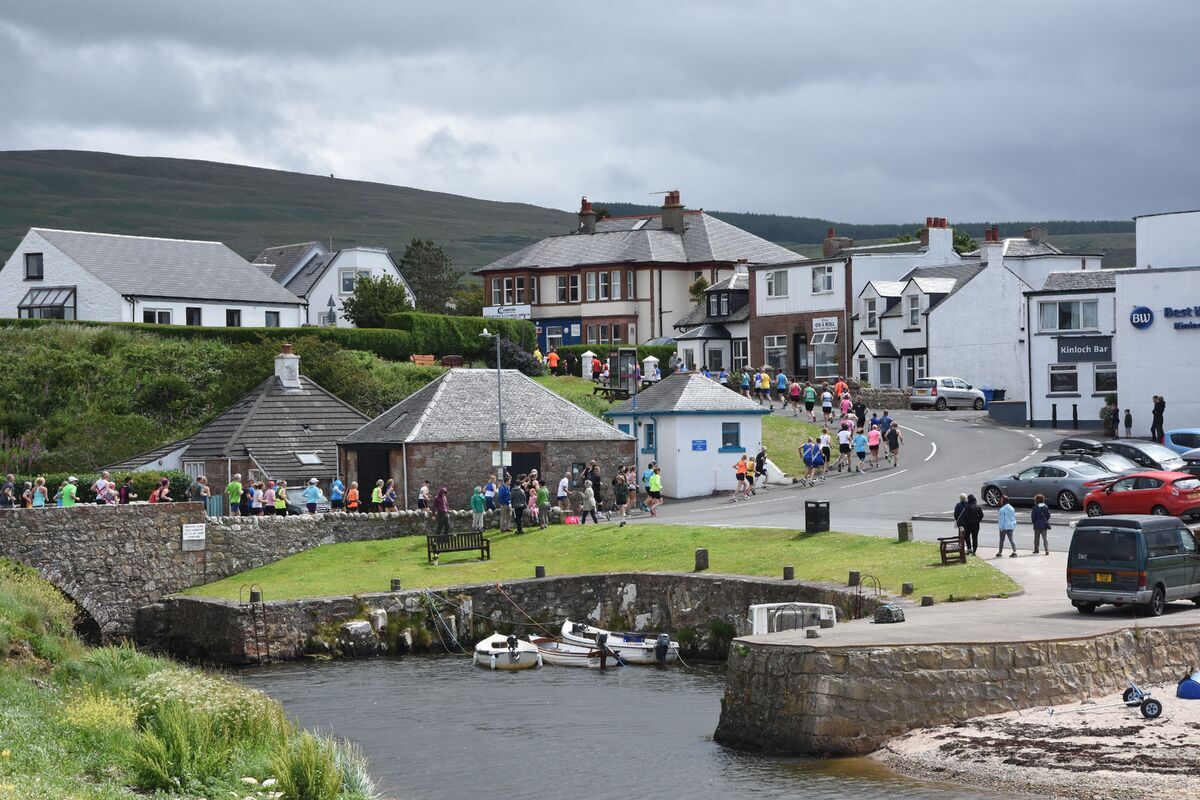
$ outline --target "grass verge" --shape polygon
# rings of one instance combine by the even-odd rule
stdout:
[[[773,576],[780,574],[784,565],[794,565],[799,579],[844,583],[850,569],[876,576],[886,590],[899,594],[902,582],[914,582],[918,594],[929,594],[938,599],[982,597],[1014,592],[1020,588],[1011,578],[976,558],[963,565],[941,567],[936,545],[924,542],[901,543],[879,537],[834,532],[810,535],[775,529],[698,527],[678,525],[558,525],[523,535],[491,533],[492,559],[487,561],[449,556],[438,565],[427,565],[424,536],[323,546],[185,593],[190,595],[232,599],[246,582],[261,583],[269,600],[387,591],[391,577],[400,578],[406,588],[434,587],[530,577],[535,564],[544,564],[550,574],[598,573],[628,571],[691,571],[696,547],[708,548],[713,572]]]
[[[804,474],[805,469],[799,449],[809,435],[815,438],[821,434],[822,426],[809,423],[798,418],[771,415],[763,417],[763,442],[773,463],[789,476],[798,477]],[[835,436],[836,426],[830,429],[831,436]],[[836,451],[836,438],[833,446]]]
[[[617,404],[608,401],[603,396],[594,394],[595,383],[591,380],[575,376],[554,376],[546,375],[534,378],[534,380],[578,406],[599,418],[603,412]]]

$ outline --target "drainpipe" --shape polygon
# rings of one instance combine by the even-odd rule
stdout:
[[[658,279],[659,283],[658,290],[658,312],[659,318],[658,322],[659,334],[660,336],[665,335],[665,330],[663,324],[663,317],[664,313],[662,300],[663,300],[662,270],[658,269]]]
[[[402,479],[404,491],[404,506],[405,510],[409,510],[409,490],[407,464],[406,443],[402,442]]]
[[[1033,338],[1031,324],[1031,303],[1028,297],[1026,299],[1026,324],[1027,364],[1028,403],[1027,412],[1028,423],[1029,427],[1035,427],[1035,418],[1033,410],[1032,370],[1031,347]]]

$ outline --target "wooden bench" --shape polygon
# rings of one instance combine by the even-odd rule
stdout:
[[[484,537],[481,532],[471,532],[445,535],[427,535],[427,559],[430,564],[440,553],[479,551],[481,559],[490,559],[490,540]]]
[[[938,540],[942,565],[948,565],[954,562],[966,564],[966,549],[962,537],[958,536],[951,537],[939,537]]]
[[[460,355],[448,355],[442,357],[440,362],[442,367],[451,368],[464,366],[464,358]]]
[[[435,356],[431,354],[427,355],[410,355],[409,362],[422,366],[429,366],[431,367],[436,365],[436,360]]]

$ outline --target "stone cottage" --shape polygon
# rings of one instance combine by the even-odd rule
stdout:
[[[403,508],[415,508],[418,490],[426,479],[436,488],[447,486],[451,508],[465,508],[474,486],[481,485],[498,469],[493,466],[493,453],[498,450],[499,428],[498,380],[496,370],[454,368],[340,441],[341,460],[349,480],[356,480],[365,492],[380,478],[395,478]],[[511,466],[505,470],[517,476],[536,469],[554,488],[565,473],[575,477],[594,459],[609,478],[622,465],[634,461],[635,438],[597,418],[516,370],[502,370],[499,382],[505,433],[505,450],[511,453]]]

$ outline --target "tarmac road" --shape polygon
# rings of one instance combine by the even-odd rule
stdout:
[[[1053,434],[1048,443],[1041,438],[1045,432],[999,426],[988,419],[985,411],[900,411],[891,412],[904,431],[905,443],[898,468],[885,463],[862,474],[831,471],[826,482],[815,487],[775,486],[739,503],[730,502],[728,494],[681,501],[668,501],[659,511],[658,521],[700,525],[804,528],[804,501],[817,500],[830,502],[831,529],[895,537],[899,521],[912,521],[915,538],[930,540],[955,533],[951,513],[960,493],[979,493],[985,479],[1013,472],[1039,462],[1053,451],[1059,437]],[[1050,537],[1052,550],[1065,550],[1070,542],[1065,524],[1083,515],[1056,511]],[[1028,507],[1018,507],[1017,547],[1022,553],[1033,550]],[[986,557],[998,539],[994,512],[990,512],[981,527],[980,553]]]

